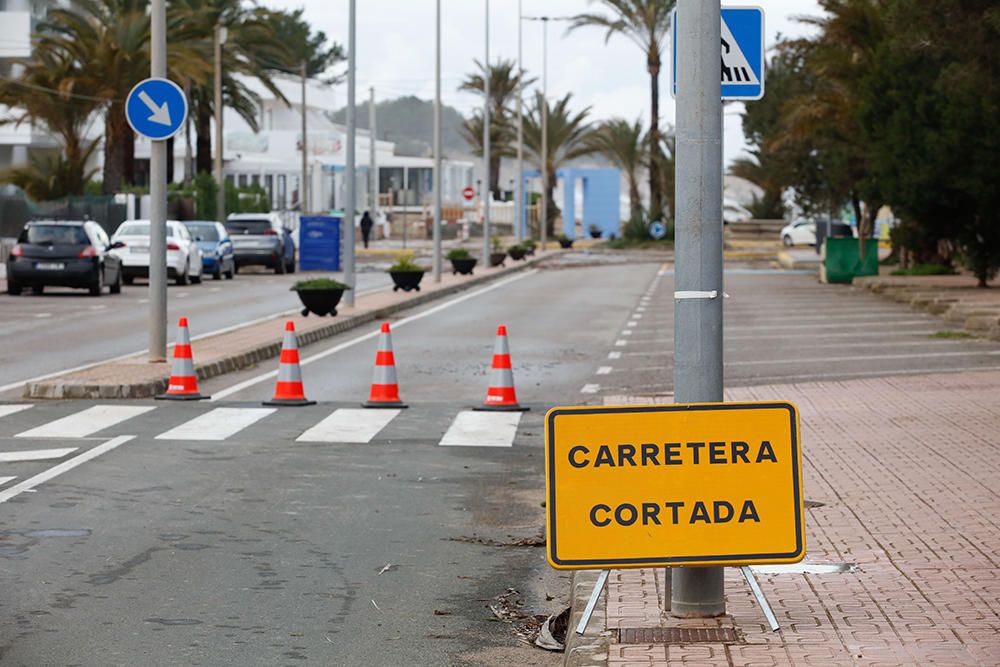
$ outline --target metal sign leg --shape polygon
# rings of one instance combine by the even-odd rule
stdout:
[[[601,592],[606,584],[609,574],[609,570],[602,570],[591,594],[583,614],[577,626],[576,631],[577,635],[583,635],[586,630],[595,608]]]
[[[779,631],[780,627],[774,614],[769,604],[760,587],[752,570],[749,566],[741,566],[740,569],[748,584],[752,591],[754,596],[761,608],[773,633]]]

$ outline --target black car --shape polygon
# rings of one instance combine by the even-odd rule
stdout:
[[[9,295],[19,295],[25,287],[30,287],[38,294],[47,286],[57,286],[88,289],[91,295],[99,296],[106,284],[112,294],[120,293],[122,284],[121,260],[109,251],[116,247],[105,232],[97,223],[90,221],[33,221],[26,224],[11,251],[7,264],[7,290]]]

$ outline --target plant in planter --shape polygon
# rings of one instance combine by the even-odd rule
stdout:
[[[491,239],[492,251],[490,258],[490,267],[503,266],[506,256],[506,252],[503,248],[502,241],[499,236],[493,236]]]
[[[527,250],[522,244],[516,244],[508,247],[507,252],[513,260],[524,260]]]
[[[533,239],[528,238],[523,240],[520,245],[525,248],[526,254],[528,256],[534,256],[537,245]]]
[[[393,290],[397,291],[402,288],[405,291],[420,290],[419,284],[427,269],[417,264],[413,260],[413,253],[402,253],[397,256],[397,261],[389,268],[389,272],[394,284]]]
[[[453,274],[471,275],[478,260],[470,255],[469,251],[463,248],[456,248],[449,251],[446,256],[451,261],[453,269]]]
[[[336,307],[342,297],[344,291],[351,288],[346,285],[330,278],[315,278],[296,282],[290,289],[296,291],[303,305],[302,316],[308,316],[309,312],[321,317],[327,315],[335,316],[337,314]]]
[[[602,234],[602,230],[599,226],[595,224],[591,224],[588,228],[591,238],[597,239],[601,238]]]
[[[557,240],[561,248],[567,249],[572,247],[574,240],[569,238],[565,234],[561,234],[556,236],[556,240]]]

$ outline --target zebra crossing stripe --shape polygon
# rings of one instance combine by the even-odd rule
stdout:
[[[158,440],[178,440],[219,441],[224,440],[247,427],[275,412],[276,408],[216,408],[155,437]]]
[[[0,486],[4,485],[13,480],[16,479],[16,476],[6,476],[4,477],[0,477]]]
[[[400,413],[399,409],[372,410],[367,409],[338,409],[297,438],[296,442],[362,443],[368,443]]]
[[[25,438],[82,438],[115,425],[119,423],[155,409],[155,407],[147,406],[97,405],[18,434],[14,437]]]
[[[33,407],[33,404],[13,404],[11,405],[0,405],[0,417],[2,417],[16,413]]]
[[[63,457],[79,449],[73,446],[69,448],[63,448],[32,450],[5,452],[0,452],[0,463],[19,462],[28,461],[58,459]]]
[[[439,443],[440,446],[492,447],[512,447],[522,412],[496,412],[462,411],[456,417]]]

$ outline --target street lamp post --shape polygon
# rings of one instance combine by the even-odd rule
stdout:
[[[435,94],[433,138],[434,163],[433,172],[433,220],[432,224],[433,250],[432,270],[434,282],[441,282],[442,259],[441,254],[442,177],[441,96],[441,0],[436,0],[435,89]]]
[[[522,0],[518,0],[518,68],[517,107],[517,171],[515,195],[515,203],[516,207],[515,220],[516,230],[515,234],[516,242],[520,243],[523,239],[524,217],[523,166],[523,74],[522,51],[522,29],[523,23]]]
[[[483,185],[483,267],[488,269],[491,251],[490,238],[490,175],[490,105],[491,101],[489,39],[489,0],[485,0],[485,47],[484,80],[483,136],[483,168],[484,172]]]
[[[547,29],[549,17],[542,17],[543,27],[543,79],[542,102],[542,155],[541,159],[542,187],[542,204],[540,232],[540,246],[544,252],[547,239],[548,205],[548,186],[550,177],[548,171],[548,113],[547,90]]]
[[[216,219],[223,222],[226,218],[225,213],[225,194],[223,170],[223,108],[222,85],[222,48],[227,40],[227,27],[218,24],[214,31],[214,106],[216,143],[214,157],[214,174],[218,189],[216,195]]]
[[[356,32],[356,0],[350,0],[349,8],[347,91],[347,137],[345,175],[347,180],[343,226],[345,232],[344,239],[344,279],[350,289],[346,290],[343,297],[347,306],[353,306],[355,301],[355,228],[356,192],[356,176],[355,151],[356,133],[355,110]]]

